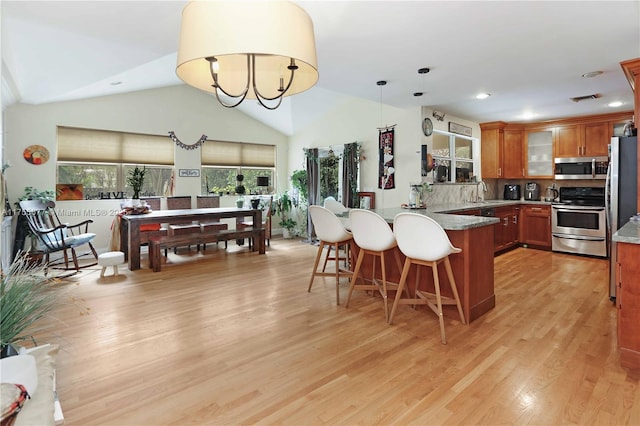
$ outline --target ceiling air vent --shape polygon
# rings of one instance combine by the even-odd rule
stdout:
[[[570,98],[570,100],[574,102],[578,102],[586,100],[595,99],[599,98],[603,95],[599,94],[591,94],[593,95],[589,95],[583,96]]]

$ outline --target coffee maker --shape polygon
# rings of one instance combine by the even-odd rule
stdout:
[[[531,201],[539,201],[540,199],[540,186],[538,183],[534,182],[530,182],[525,185],[524,198],[524,200]]]

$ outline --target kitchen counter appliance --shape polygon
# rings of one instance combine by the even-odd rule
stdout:
[[[613,137],[609,146],[610,152],[610,160],[606,183],[607,214],[609,227],[608,232],[609,241],[614,233],[627,223],[631,217],[637,213],[637,196],[638,192],[637,177],[638,170],[637,157],[637,136],[630,137]],[[616,296],[615,275],[615,269],[617,261],[617,247],[615,242],[610,242],[610,299],[614,301]]]
[[[608,157],[579,157],[575,158],[557,158],[553,161],[555,162],[554,173],[555,179],[560,180],[591,179],[598,179],[605,180],[607,175]]]
[[[539,201],[540,199],[540,186],[538,183],[534,182],[530,182],[525,185],[525,187],[524,200],[531,201]]]
[[[504,200],[520,200],[521,194],[521,186],[517,184],[506,184],[504,187]]]
[[[559,191],[560,201],[552,204],[552,250],[555,251],[603,257],[607,257],[607,230],[605,202],[605,187],[561,187]]]
[[[554,202],[558,201],[559,193],[559,191],[555,188],[555,184],[551,184],[553,185],[549,187],[547,187],[545,194],[545,201],[550,202]]]

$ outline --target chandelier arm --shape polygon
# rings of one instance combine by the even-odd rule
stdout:
[[[215,84],[211,86],[215,88],[216,96],[220,100],[218,96],[218,89],[227,96],[231,98],[241,98],[240,102],[234,106],[240,105],[238,104],[243,101],[247,95],[249,90],[251,79],[250,64],[250,57],[251,56],[247,55],[247,82],[244,89],[243,93],[237,95],[233,95],[224,90],[218,82],[217,74],[213,68],[213,61],[210,61],[210,73]],[[222,105],[226,106],[225,104]]]
[[[269,110],[274,110],[278,108],[281,104],[283,97],[281,96],[277,98],[278,100],[277,104],[274,106],[273,107],[269,106],[263,102],[263,99],[259,96],[256,97],[256,98],[260,104],[261,105],[265,108]]]
[[[292,65],[289,68],[291,72],[287,86],[281,91],[279,95],[271,98],[264,96],[260,93],[257,87],[255,79],[256,74],[255,69],[255,57],[256,56],[252,55],[252,59],[253,89],[256,96],[259,101],[261,97],[264,100],[272,101],[278,99],[282,99],[291,86],[293,82],[295,70],[296,69],[294,60],[292,58],[291,61]],[[265,106],[261,101],[260,103]]]
[[[247,93],[247,92],[244,93],[235,104],[226,104],[219,95],[218,90],[215,90],[215,95],[218,101],[223,107],[228,108],[234,108],[241,104],[242,103],[246,97]],[[230,95],[231,98],[238,99],[238,97],[231,97]]]

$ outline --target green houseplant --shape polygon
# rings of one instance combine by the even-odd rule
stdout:
[[[145,175],[147,171],[145,165],[141,170],[137,165],[134,169],[130,170],[127,178],[127,182],[131,187],[133,191],[133,199],[139,199],[140,193],[142,189],[144,182]]]
[[[308,189],[307,185],[308,175],[306,170],[302,169],[300,170],[296,170],[292,173],[291,177],[291,181],[294,188],[297,189],[302,199],[301,201],[306,201],[308,198]]]
[[[30,333],[36,331],[32,326],[48,313],[56,301],[56,295],[49,279],[45,278],[43,272],[45,266],[30,263],[27,255],[17,257],[3,276],[0,286],[0,343],[3,357],[12,353],[11,350],[15,344],[28,339],[34,340]]]
[[[280,225],[283,229],[283,235],[285,238],[289,238],[293,232],[296,226],[296,221],[289,216],[293,206],[293,201],[286,190],[276,201],[276,207],[277,213],[280,217],[279,227]]]

